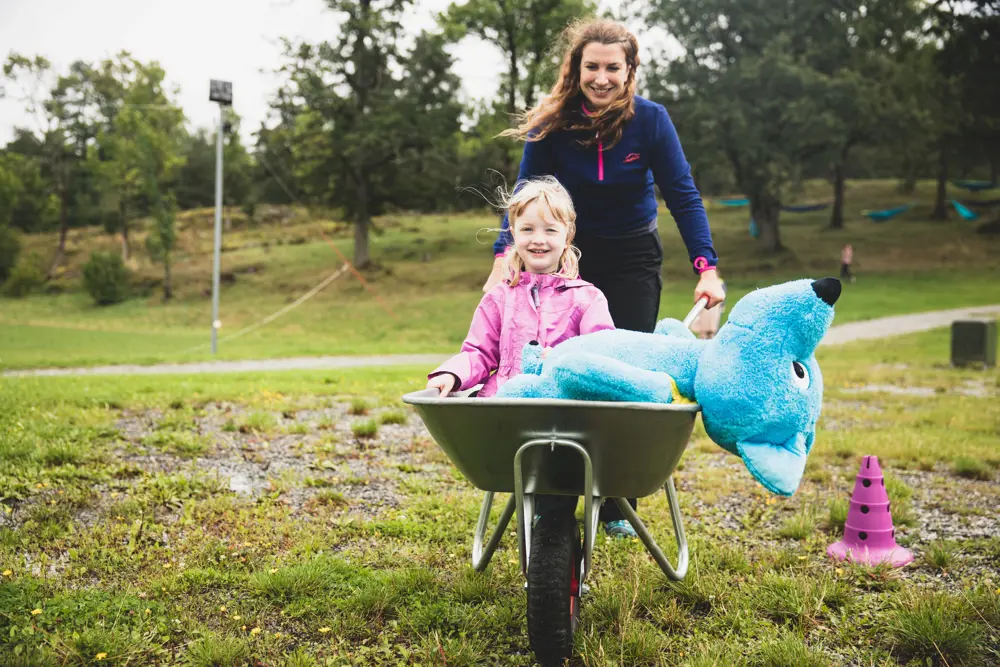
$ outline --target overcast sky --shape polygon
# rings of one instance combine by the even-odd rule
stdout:
[[[140,61],[158,61],[165,71],[169,82],[181,90],[177,98],[192,126],[213,126],[218,113],[216,105],[208,101],[208,81],[213,78],[233,81],[234,109],[243,117],[242,133],[247,141],[265,118],[271,93],[277,88],[277,78],[270,72],[281,63],[280,37],[311,41],[327,40],[337,33],[336,16],[319,0],[0,0],[0,59],[5,60],[8,50],[28,56],[44,55],[61,74],[75,60],[97,61],[126,49]],[[456,73],[462,78],[465,99],[488,98],[495,94],[503,64],[498,50],[476,39],[468,38],[453,49]],[[24,105],[15,99],[0,100],[0,147],[12,138],[15,125],[40,129],[39,123],[24,111]],[[434,26],[434,15],[447,7],[451,0],[416,0],[414,17],[406,23],[413,33]],[[615,5],[618,0],[606,0],[601,6]],[[8,87],[8,96],[20,93]]]

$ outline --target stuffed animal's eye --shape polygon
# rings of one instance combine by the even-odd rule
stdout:
[[[807,389],[809,386],[810,380],[808,372],[804,365],[797,361],[792,361],[792,367],[793,375],[792,380],[795,385],[803,389]]]

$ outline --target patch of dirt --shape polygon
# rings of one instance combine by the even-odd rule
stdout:
[[[351,428],[360,421],[379,420],[380,410],[359,416],[349,414],[350,406],[336,403],[291,413],[267,412],[277,427],[261,433],[243,425],[252,412],[259,418],[261,411],[251,411],[241,405],[221,402],[209,404],[193,416],[189,430],[208,441],[209,451],[194,458],[184,458],[143,443],[169,415],[154,411],[127,412],[116,424],[123,438],[114,456],[149,473],[199,475],[217,479],[224,489],[251,502],[266,496],[299,510],[321,493],[328,497],[339,493],[347,505],[346,512],[364,519],[375,517],[386,507],[399,507],[402,496],[400,485],[405,478],[435,484],[447,466],[428,452],[433,446],[420,420],[409,414],[405,424],[381,424],[373,437],[357,438]]]
[[[714,540],[724,539],[746,552],[753,546],[787,546],[796,542],[778,537],[778,531],[789,518],[802,511],[813,511],[816,522],[815,532],[800,542],[804,555],[809,547],[808,542],[821,532],[829,544],[840,539],[841,530],[827,531],[828,503],[835,498],[850,499],[858,469],[856,461],[828,464],[829,479],[819,482],[805,478],[795,496],[787,499],[770,496],[754,481],[739,458],[720,451],[685,455],[684,469],[674,475],[688,537],[699,535]],[[972,542],[1000,536],[1000,516],[995,509],[1000,502],[1000,482],[964,479],[949,473],[946,469],[927,471],[882,469],[912,488],[909,514],[915,520],[913,525],[902,526],[897,521],[898,542],[913,552],[916,561],[900,571],[901,576],[954,590],[961,588],[963,579],[1000,578],[1000,561],[984,557],[968,546]],[[953,565],[945,572],[931,566],[924,560],[932,545],[943,541],[955,543]],[[719,469],[730,471],[721,490],[715,480]]]

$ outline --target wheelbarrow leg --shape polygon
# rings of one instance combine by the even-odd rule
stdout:
[[[584,509],[584,542],[583,546],[584,560],[580,578],[581,587],[584,587],[583,581],[589,573],[591,567],[593,547],[598,528],[600,510],[602,503],[602,498],[598,496],[585,496]]]
[[[667,481],[664,487],[670,509],[678,551],[678,564],[675,570],[628,502],[621,498],[613,498],[633,526],[649,552],[667,577],[675,581],[681,581],[686,574],[689,559],[688,548],[685,536],[673,481],[671,476]]]
[[[507,503],[484,551],[483,546],[483,541],[486,533],[489,516],[495,493],[486,491],[482,504],[474,536],[472,560],[473,568],[479,572],[485,571],[515,511],[516,499],[512,493]]]

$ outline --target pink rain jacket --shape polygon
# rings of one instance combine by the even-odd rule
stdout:
[[[460,384],[454,391],[465,390],[485,381],[478,397],[492,396],[507,380],[521,373],[521,353],[526,344],[535,340],[544,347],[551,347],[569,338],[606,329],[614,329],[606,298],[601,291],[589,282],[578,279],[571,280],[552,275],[522,272],[518,285],[512,287],[502,282],[491,289],[482,299],[473,317],[469,332],[459,353],[430,374],[428,378],[450,372],[459,378]]]

